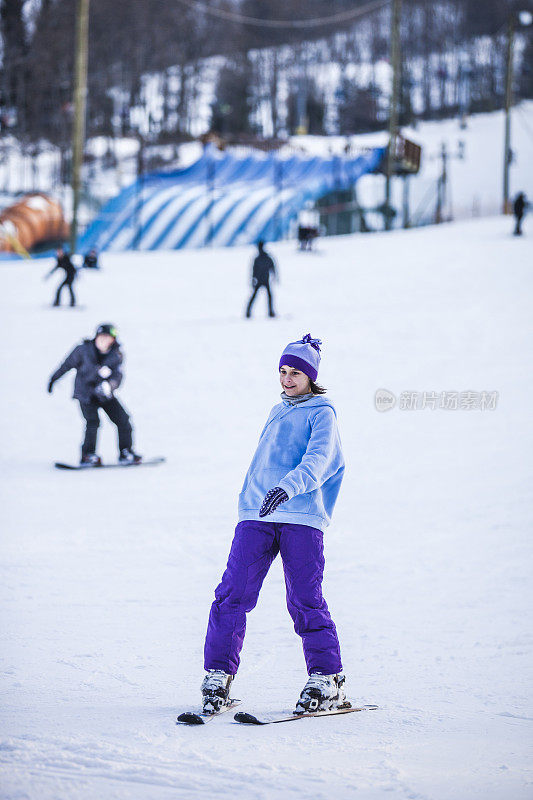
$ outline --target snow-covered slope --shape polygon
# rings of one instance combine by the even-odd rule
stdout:
[[[504,127],[504,111],[489,112],[466,117],[466,127],[462,128],[457,118],[438,121],[422,122],[415,128],[402,128],[403,135],[422,146],[422,158],[420,174],[409,179],[409,202],[412,225],[434,221],[437,181],[442,171],[441,151],[444,145],[448,155],[447,168],[447,189],[443,212],[444,218],[463,219],[500,213],[502,202]],[[513,107],[511,118],[511,142],[513,158],[510,168],[510,191],[512,198],[520,191],[525,191],[528,196],[533,198],[533,102],[525,101]],[[383,176],[367,175],[356,185],[359,202],[366,207],[376,207],[384,200],[384,180]],[[347,140],[342,137],[307,137],[291,137],[293,143],[312,153],[341,152]],[[386,133],[355,135],[348,138],[355,148],[363,146],[373,147],[386,145]],[[401,225],[403,180],[393,180],[393,204],[399,213],[395,224]],[[376,216],[371,222],[377,228],[380,222]]]
[[[232,798],[498,800],[530,798],[531,694],[531,503],[533,435],[531,429],[531,240],[510,237],[510,219],[495,219],[387,234],[324,240],[319,254],[297,254],[289,243],[272,246],[282,275],[275,299],[281,316],[269,321],[260,297],[252,321],[243,320],[251,249],[104,256],[102,273],[85,273],[77,289],[86,310],[46,308],[53,287],[40,281],[47,264],[16,262],[0,265],[3,342],[1,350],[2,490],[1,602],[2,606],[2,798],[38,800],[159,800],[165,798]],[[346,478],[326,541],[325,594],[339,630],[349,693],[356,701],[378,703],[380,711],[255,729],[234,725],[230,714],[198,730],[174,726],[175,715],[199,700],[204,632],[214,588],[223,570],[236,519],[236,497],[268,410],[278,400],[277,361],[284,344],[308,331],[324,340],[321,379],[337,405],[347,464]],[[121,397],[133,414],[139,451],[169,457],[166,466],[129,471],[59,473],[50,466],[55,459],[76,459],[82,424],[67,375],[49,397],[45,390],[49,373],[73,344],[107,319],[118,324],[128,361]],[[290,710],[306,678],[301,647],[286,610],[280,561],[274,564],[252,615],[234,692],[251,711]],[[374,410],[374,393],[379,387],[393,391],[498,391],[495,410]],[[114,458],[114,433],[104,423],[100,452]]]

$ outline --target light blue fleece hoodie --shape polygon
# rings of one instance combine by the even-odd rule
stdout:
[[[286,400],[276,405],[272,410],[260,437],[257,449],[245,478],[239,498],[239,520],[259,520],[259,512],[266,493],[277,485],[286,491],[289,499],[261,521],[300,524],[323,530],[328,525],[338,495],[344,472],[344,463],[334,406],[330,401],[320,394],[298,405],[292,405]]]

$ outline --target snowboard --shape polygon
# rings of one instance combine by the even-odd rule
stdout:
[[[262,720],[249,713],[243,712],[237,712],[234,716],[235,721],[242,724],[257,725],[262,725],[287,722],[307,718],[313,718],[351,713],[369,710],[374,710],[378,709],[378,705],[366,705],[358,707],[353,706],[325,711],[286,715]]]
[[[79,464],[75,465],[61,462],[55,462],[54,466],[58,469],[65,470],[96,470],[112,468],[133,468],[161,464],[167,460],[163,457],[157,457],[153,458],[147,458],[137,463],[133,462],[124,464],[119,462],[113,463],[103,463],[96,466]]]
[[[197,713],[191,712],[184,712],[177,717],[177,724],[196,725],[200,725],[208,723],[214,718],[236,707],[242,701],[235,699],[230,701],[228,705],[223,707],[217,712],[210,714],[205,714],[201,712]]]

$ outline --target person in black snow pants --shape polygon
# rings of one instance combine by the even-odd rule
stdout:
[[[58,288],[53,305],[55,307],[60,306],[61,302],[61,294],[64,287],[68,287],[70,295],[70,306],[76,306],[76,300],[72,286],[76,278],[77,271],[68,254],[61,247],[57,251],[57,263],[49,273],[45,277],[47,280],[57,269],[63,269],[65,273],[64,279]]]
[[[268,297],[269,317],[275,317],[272,294],[270,286],[270,275],[277,277],[275,265],[273,260],[269,254],[264,250],[264,241],[258,241],[258,254],[253,262],[252,281],[253,292],[248,303],[246,314],[247,319],[251,317],[251,311],[258,291],[262,286],[266,289]]]
[[[52,393],[54,383],[71,369],[76,369],[76,374],[73,397],[79,401],[82,414],[86,422],[85,438],[82,447],[80,464],[92,467],[102,466],[101,458],[95,454],[99,421],[99,409],[103,410],[118,429],[119,453],[119,462],[124,464],[141,462],[141,457],[133,451],[132,428],[128,414],[114,394],[122,381],[122,364],[123,358],[115,327],[110,324],[103,324],[98,327],[94,339],[86,339],[71,352],[60,366],[52,375],[48,384],[48,392]]]
[[[523,192],[520,192],[516,197],[513,204],[513,211],[515,218],[515,226],[514,235],[518,236],[522,235],[522,230],[521,226],[523,217],[527,206],[526,198]]]

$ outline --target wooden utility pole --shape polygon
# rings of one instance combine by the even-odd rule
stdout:
[[[73,210],[70,240],[71,253],[75,252],[77,244],[78,228],[78,214],[81,185],[81,173],[84,149],[87,89],[88,41],[89,11],[89,0],[78,0],[77,5],[74,96],[74,113],[72,139],[72,172],[71,181],[73,201]]]
[[[442,165],[441,172],[437,184],[437,200],[435,216],[435,223],[439,224],[444,221],[444,211],[447,199],[447,167],[448,155],[446,145],[443,141],[441,148],[441,152],[440,156]]]
[[[143,134],[139,130],[138,137],[139,147],[137,155],[137,180],[135,185],[136,191],[135,209],[134,236],[132,243],[132,248],[136,250],[140,249],[140,245],[142,237],[142,214],[144,198],[144,173],[145,169],[144,158],[144,152],[145,142]]]
[[[389,141],[387,154],[386,173],[385,206],[385,230],[390,230],[392,226],[392,215],[388,213],[391,203],[391,180],[393,169],[393,159],[394,143],[398,128],[398,111],[400,87],[400,38],[401,0],[393,0],[391,14],[391,46],[390,53],[391,67],[393,72],[389,116]]]
[[[409,177],[406,173],[403,176],[403,193],[402,212],[403,210],[402,219],[402,227],[407,230],[410,226],[409,198]]]
[[[508,21],[507,42],[506,75],[505,114],[504,152],[503,187],[503,200],[502,213],[506,214],[511,213],[509,195],[509,173],[511,158],[511,148],[510,144],[511,132],[511,116],[513,73],[514,44],[515,22],[515,15],[510,12]]]

